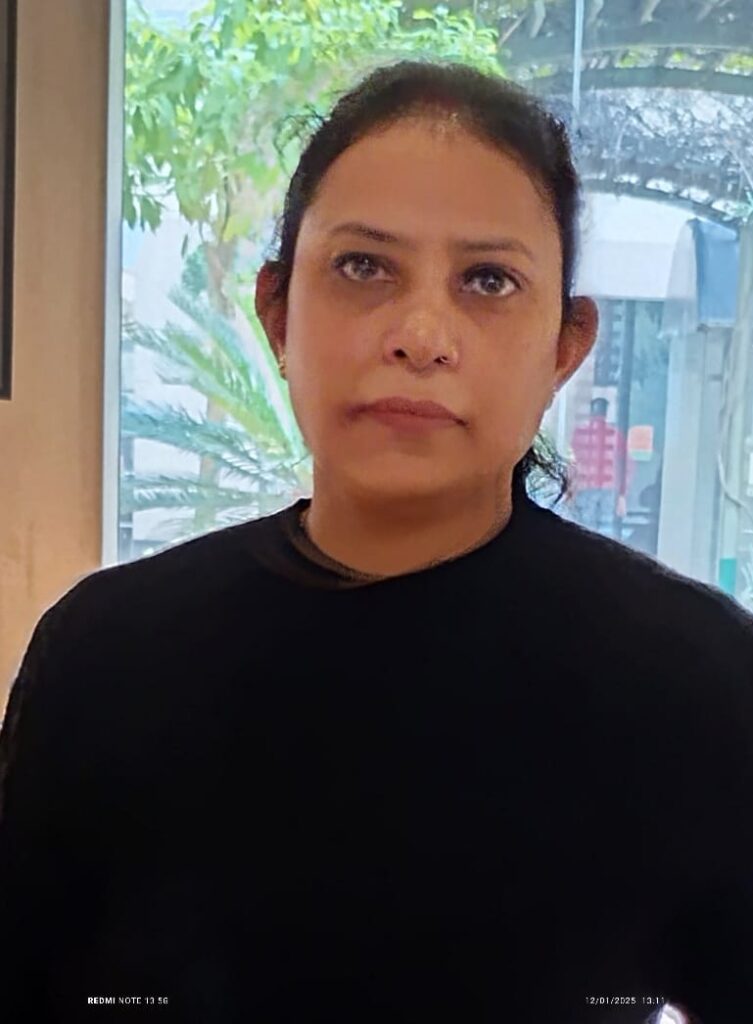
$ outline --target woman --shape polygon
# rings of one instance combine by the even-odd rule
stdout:
[[[289,186],[277,254],[257,276],[256,309],[290,387],[293,408],[314,460],[314,496],[273,514],[86,577],[41,618],[13,689],[3,734],[2,926],[13,949],[3,960],[5,1019],[90,1020],[107,999],[138,997],[150,1020],[295,1022],[511,1021],[603,1024],[657,1020],[665,1003],[706,1024],[749,1021],[753,1012],[753,693],[753,621],[730,599],[541,507],[526,494],[531,471],[559,473],[534,440],[546,405],[592,349],[598,326],[594,301],[573,295],[578,184],[564,127],[521,89],[461,66],[406,62],[380,68],[343,98],[313,135]]]

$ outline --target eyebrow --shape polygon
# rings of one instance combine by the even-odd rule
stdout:
[[[497,251],[518,251],[525,255],[532,263],[536,261],[531,249],[518,239],[511,237],[498,237],[500,238],[477,240],[455,239],[450,242],[451,246],[462,251],[488,252]],[[344,233],[355,234],[380,242],[397,244],[412,250],[417,248],[416,244],[408,239],[370,226],[360,222],[346,222],[336,226],[329,231],[328,237]]]

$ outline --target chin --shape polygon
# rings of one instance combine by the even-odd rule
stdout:
[[[418,497],[445,492],[463,484],[468,478],[457,466],[454,472],[448,467],[444,468],[437,465],[418,465],[415,460],[408,459],[402,460],[392,458],[377,466],[368,466],[362,463],[352,467],[340,466],[337,471],[344,484],[351,492],[383,499],[388,497],[401,498]]]

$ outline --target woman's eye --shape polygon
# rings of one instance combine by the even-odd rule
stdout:
[[[347,253],[340,256],[336,259],[334,264],[335,268],[339,270],[348,265],[352,264],[361,268],[365,265],[373,267],[378,265],[378,261],[367,254],[361,253]],[[355,279],[360,280],[365,279],[357,269]],[[350,274],[346,274],[346,278],[353,279]]]
[[[508,273],[501,268],[488,266],[469,270],[465,275],[465,280],[467,281],[476,279],[484,281],[485,285],[490,281],[495,282],[498,286],[502,286],[505,279],[512,288],[503,293],[506,295],[514,291],[519,290],[519,286],[516,280]],[[501,287],[496,287],[491,291],[484,290],[479,294],[490,295],[499,295],[503,294]]]
[[[479,280],[484,282],[482,290],[475,293],[490,296],[506,296],[519,289],[520,285],[509,273],[500,267],[487,265],[470,269],[464,273],[464,282]],[[343,274],[347,279],[360,281],[371,280],[373,268],[385,267],[382,261],[365,253],[344,253],[336,258],[333,265],[336,269],[340,271],[349,266],[355,268],[353,272]],[[506,280],[511,287],[506,292],[502,290]]]

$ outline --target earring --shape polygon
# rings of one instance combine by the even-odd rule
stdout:
[[[283,378],[285,377],[286,359],[284,351],[281,355],[278,363],[279,367],[280,374]]]

